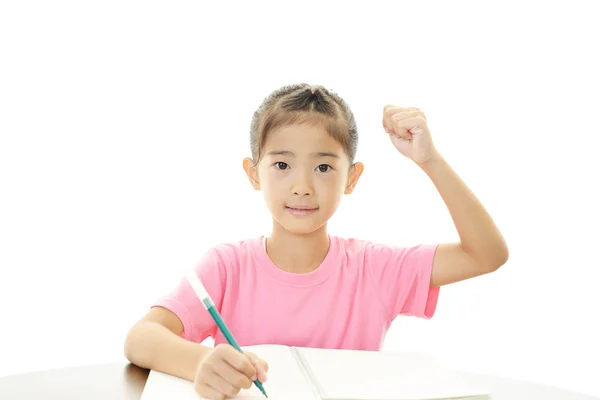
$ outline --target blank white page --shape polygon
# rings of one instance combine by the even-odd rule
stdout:
[[[415,353],[387,353],[360,351],[307,349],[303,348],[299,351],[312,371],[324,399],[339,400],[412,400],[466,398],[478,396],[486,399],[488,392],[466,380],[458,373],[450,370],[430,359]]]
[[[315,395],[307,381],[296,360],[288,348],[283,346],[250,346],[243,349],[253,352],[269,363],[268,381],[263,384],[269,400],[310,400],[315,399]],[[195,394],[192,382],[159,372],[151,371],[142,395],[141,400],[201,400],[199,396]],[[254,384],[247,390],[243,390],[236,396],[230,399],[248,399],[265,400],[264,396]]]

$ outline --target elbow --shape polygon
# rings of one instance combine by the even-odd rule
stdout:
[[[140,332],[141,328],[138,323],[131,328],[126,336],[124,343],[123,349],[123,353],[126,359],[131,363],[140,367],[144,368],[148,368],[150,361],[143,355],[148,352],[144,352],[142,340],[143,342],[142,332]]]
[[[486,272],[490,273],[497,271],[501,267],[507,263],[509,258],[509,251],[507,246],[505,242],[503,242],[502,245],[497,248],[489,258],[486,264]]]
[[[474,276],[488,274],[496,271],[505,264],[506,264],[509,258],[509,252],[506,244],[503,240],[501,243],[493,247],[489,247],[486,249],[482,249],[478,252],[464,250],[467,255],[468,253]]]
[[[136,365],[135,360],[135,342],[134,338],[133,331],[136,328],[134,327],[129,330],[129,331],[126,336],[124,343],[123,349],[123,353],[126,359],[130,362]]]

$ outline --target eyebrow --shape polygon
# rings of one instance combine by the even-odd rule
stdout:
[[[321,158],[326,157],[339,158],[341,157],[337,154],[332,152],[314,152],[316,153],[311,153],[312,158]],[[294,153],[290,151],[272,151],[268,153],[268,155],[273,156],[286,156],[295,157]]]

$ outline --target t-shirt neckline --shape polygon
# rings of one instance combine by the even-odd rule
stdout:
[[[256,239],[253,244],[253,253],[259,265],[259,268],[273,279],[284,284],[294,286],[310,286],[315,285],[327,279],[336,268],[339,248],[338,238],[334,236],[328,235],[329,241],[329,248],[321,264],[313,271],[306,273],[293,273],[281,270],[270,258],[266,251],[266,236],[261,236]]]

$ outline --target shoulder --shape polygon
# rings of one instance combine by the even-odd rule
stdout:
[[[338,254],[345,264],[356,266],[363,266],[369,262],[378,245],[369,240],[359,238],[345,237],[337,237],[332,237],[333,244],[334,244]]]
[[[395,245],[370,241],[365,239],[336,237],[339,252],[350,259],[361,260],[365,263],[374,263],[383,262],[387,260],[400,261],[407,261],[414,258],[428,258],[435,252],[436,245],[420,244],[397,244]]]
[[[256,252],[256,250],[262,246],[263,240],[262,236],[249,238],[236,241],[227,242],[216,244],[208,250],[218,257],[229,260],[233,260],[251,255]]]
[[[337,242],[338,249],[341,253],[345,253],[351,255],[376,253],[394,251],[403,251],[411,248],[411,246],[393,245],[382,243],[374,242],[370,240],[357,238],[345,237],[338,237],[334,237]]]
[[[331,239],[335,240],[337,248],[339,253],[352,257],[364,254],[367,250],[373,243],[367,240],[356,238],[333,236],[331,236]]]
[[[229,270],[240,266],[247,263],[251,260],[262,245],[263,238],[260,236],[235,241],[218,243],[210,247],[205,253],[200,263],[209,264],[213,267]]]

